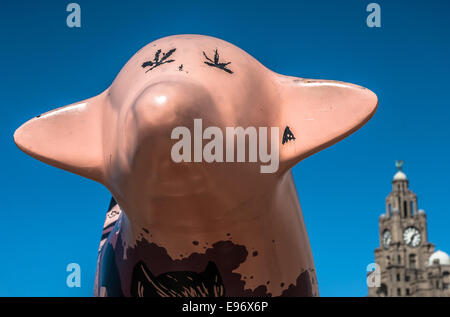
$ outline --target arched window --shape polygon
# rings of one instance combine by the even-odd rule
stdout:
[[[405,200],[403,204],[404,206],[403,205],[404,208],[403,213],[405,218],[406,218],[408,213],[407,212],[407,203]]]

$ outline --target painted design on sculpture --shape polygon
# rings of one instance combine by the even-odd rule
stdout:
[[[374,115],[378,102],[376,95],[368,89],[352,84],[328,80],[314,80],[281,75],[266,68],[244,51],[220,39],[197,35],[178,35],[156,40],[137,52],[124,67],[110,86],[100,95],[45,113],[26,122],[13,135],[18,148],[33,157],[46,163],[101,183],[113,196],[105,218],[99,249],[94,295],[99,296],[130,296],[155,292],[148,283],[166,287],[164,281],[176,273],[178,283],[161,294],[179,293],[188,277],[200,279],[211,261],[217,268],[225,296],[317,296],[318,290],[312,254],[291,170],[297,163],[343,139],[364,125]],[[282,135],[278,129],[274,139],[278,141],[274,149],[279,159],[279,168],[271,174],[262,174],[255,162],[175,162],[171,157],[171,149],[176,141],[170,138],[175,127],[182,127],[191,132],[194,119],[200,119],[209,127],[256,127],[255,131],[270,131],[270,127],[286,127]],[[149,76],[141,73],[175,61],[173,49],[155,51],[155,47],[176,48],[176,61],[189,61],[189,67],[162,68]],[[140,276],[141,286],[133,288],[133,272],[137,263],[143,263],[152,274],[152,278],[142,278],[147,272],[142,264],[136,276]],[[211,59],[204,50],[215,46],[226,52],[227,61],[220,60],[218,50]],[[233,75],[228,59],[233,61],[233,70],[239,69],[235,76],[228,77],[225,85],[223,72],[208,69],[214,67]],[[216,281],[204,286],[213,294]],[[201,143],[209,140],[200,136]]]
[[[295,137],[287,125],[286,127],[283,134],[282,142],[283,146],[286,142],[293,140],[295,140]]]
[[[135,265],[132,276],[131,296],[136,297],[224,297],[225,291],[220,274],[215,263],[210,261],[203,272],[199,273],[188,271],[177,271],[169,272],[155,276],[151,272],[144,262],[140,261]]]
[[[108,211],[106,216],[110,219],[113,218],[118,218],[116,217],[120,215],[120,210],[114,209],[113,207],[117,204],[113,197],[112,199],[111,197],[110,205],[109,203]]]
[[[215,67],[223,70],[228,73],[232,74],[233,72],[233,71],[227,68],[227,65],[231,64],[231,62],[219,62],[219,54],[217,49],[215,49],[214,58],[214,60],[210,59],[203,50],[203,54],[207,61],[204,61],[205,64],[209,66]]]
[[[106,243],[104,251],[101,258],[101,262],[104,263],[104,268],[101,272],[100,281],[100,292],[102,297],[123,297],[123,294],[121,286],[120,275],[116,262],[115,257],[115,253],[111,243]]]
[[[214,288],[222,286],[224,290],[220,290],[220,296],[241,297],[251,297],[272,296],[267,287],[270,285],[270,280],[265,280],[253,289],[246,287],[247,282],[257,279],[257,275],[246,276],[235,272],[247,260],[249,253],[247,247],[233,243],[231,234],[226,234],[227,241],[219,241],[203,247],[203,251],[190,254],[181,254],[179,260],[172,259],[168,254],[166,249],[151,242],[141,236],[135,247],[127,248],[120,234],[120,221],[116,221],[117,225],[110,232],[107,240],[99,255],[99,261],[103,263],[99,289],[94,292],[100,296],[119,296],[120,292],[125,296],[178,296],[186,291],[184,287],[191,291],[190,287],[198,286],[200,280],[209,291],[208,296],[219,290]],[[318,296],[316,286],[314,270],[307,270],[302,272],[293,283],[287,283],[281,282],[276,288],[280,290],[280,296]],[[196,292],[190,293],[187,297],[194,297],[206,294],[202,286]],[[175,274],[178,284],[174,285],[166,279]],[[192,277],[192,275],[197,276],[197,284],[190,280],[186,281],[187,276]],[[207,270],[209,263],[214,263],[216,268]],[[258,252],[253,250],[252,257],[258,256]],[[203,272],[210,272],[206,275],[214,278],[205,278]],[[200,246],[199,241],[191,241],[195,245]],[[117,274],[118,268],[122,273],[122,278]],[[132,267],[131,263],[135,263],[132,272],[128,271]],[[122,290],[118,290],[117,285],[122,285]],[[142,229],[151,236],[150,231]],[[215,263],[220,263],[220,270]],[[111,256],[113,248],[115,256]],[[118,208],[117,204],[111,208]],[[152,272],[148,268],[152,266]],[[131,279],[126,277],[131,275]]]
[[[174,62],[175,60],[173,59],[167,60],[176,50],[176,48],[174,48],[165,53],[162,53],[162,57],[160,58],[161,53],[161,49],[158,49],[156,53],[155,54],[153,61],[148,61],[144,62],[141,66],[143,68],[150,67],[150,68],[146,70],[146,73],[161,65],[168,63]]]

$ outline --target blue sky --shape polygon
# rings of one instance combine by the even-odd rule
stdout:
[[[448,97],[450,57],[450,1],[380,1],[382,27],[374,29],[366,27],[366,6],[370,1],[357,0],[337,1],[193,1],[80,1],[82,28],[67,28],[65,7],[71,1],[2,1],[0,13],[1,124],[0,141],[2,152],[0,159],[3,169],[0,239],[3,243],[0,258],[0,296],[90,296],[92,292],[97,250],[109,194],[101,185],[34,160],[16,148],[12,137],[16,128],[35,115],[97,94],[108,87],[125,62],[141,47],[158,38],[172,34],[195,33],[216,36],[241,47],[271,69],[282,74],[311,78],[337,79],[363,85],[377,93],[380,102],[378,111],[369,123],[352,136],[298,164],[293,171],[313,251],[322,296],[366,296],[365,267],[374,260],[373,251],[378,244],[378,217],[384,210],[384,198],[390,192],[395,159],[405,159],[404,170],[410,180],[410,186],[419,196],[419,208],[425,209],[428,215],[429,240],[442,250],[450,252],[449,226],[450,222],[448,181],[450,174],[449,128],[450,110]],[[81,288],[67,288],[65,266],[72,262],[79,263],[82,271]]]

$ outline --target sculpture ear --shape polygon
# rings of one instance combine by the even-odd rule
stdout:
[[[281,119],[280,128],[282,133],[280,143],[280,169],[290,168],[303,159],[341,140],[363,126],[374,114],[378,104],[378,100],[375,94],[366,88],[351,84],[333,81],[303,79],[283,76],[278,76],[278,81],[281,88]],[[284,130],[284,144],[282,143]]]
[[[102,182],[103,177],[102,136],[102,106],[105,99],[105,92],[95,97],[47,112],[30,120],[17,129],[14,135],[14,141],[21,150],[33,157],[46,163],[97,181]]]

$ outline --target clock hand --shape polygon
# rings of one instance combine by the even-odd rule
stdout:
[[[416,241],[417,233],[415,233],[412,235],[411,242],[414,243],[415,239]]]

